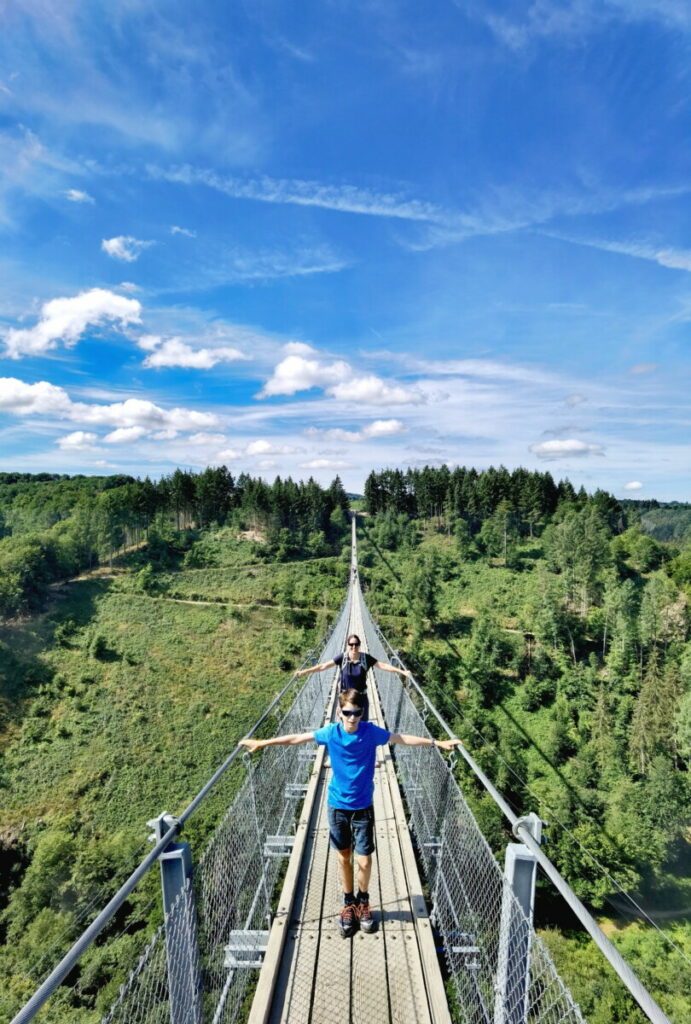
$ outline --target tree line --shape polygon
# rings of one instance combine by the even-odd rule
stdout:
[[[130,546],[148,542],[154,550],[172,532],[202,530],[214,524],[231,523],[240,530],[254,530],[271,551],[279,551],[285,557],[307,550],[311,555],[327,554],[329,537],[342,530],[349,501],[338,476],[326,489],[311,479],[303,483],[277,477],[272,485],[243,473],[235,479],[224,465],[195,473],[178,469],[157,481],[122,475],[107,477],[13,474],[0,474],[0,617],[6,618],[40,609],[50,584],[112,559]]]
[[[450,517],[463,517],[471,534],[477,533],[485,520],[491,517],[503,504],[517,532],[524,536],[529,535],[554,513],[561,502],[583,507],[590,497],[582,486],[577,493],[568,479],[556,482],[549,472],[533,472],[521,467],[509,472],[503,465],[479,471],[474,468],[458,467],[451,469],[444,465],[438,468],[426,466],[420,469],[372,471],[366,481],[364,494],[367,512],[372,516],[385,511],[405,514],[413,518]],[[610,521],[623,526],[626,520],[622,505],[604,491],[596,491],[594,499]]]

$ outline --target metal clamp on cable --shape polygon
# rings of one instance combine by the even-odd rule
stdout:
[[[543,822],[536,813],[532,812],[529,815],[521,817],[512,825],[512,832],[515,838],[521,840],[522,838],[519,831],[522,827],[526,829],[537,843],[541,843]]]
[[[174,828],[179,833],[182,827],[178,819],[168,812],[162,812],[159,816],[146,822],[148,828],[152,828],[153,832],[148,837],[148,841],[154,843],[160,841],[167,832]]]

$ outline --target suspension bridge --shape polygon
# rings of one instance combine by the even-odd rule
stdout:
[[[101,1024],[321,1024],[399,1024],[583,1024],[584,1019],[532,925],[536,870],[539,864],[570,905],[651,1021],[670,1023],[540,848],[541,823],[535,814],[519,820],[464,748],[445,758],[438,749],[416,746],[380,747],[375,772],[376,847],[369,895],[380,925],[376,932],[342,940],[335,923],[343,901],[335,854],[329,845],[325,802],[330,770],[325,747],[272,746],[253,759],[237,747],[178,818],[165,813],[151,821],[153,849],[11,1022],[30,1022],[68,978],[79,958],[123,905],[149,870],[160,865],[165,920],[147,944]],[[274,734],[311,732],[332,719],[337,704],[338,672],[333,669],[290,681],[249,733],[271,725]],[[414,679],[375,671],[369,685],[370,719],[392,731],[432,737],[431,725],[452,734]],[[367,650],[379,660],[402,664],[370,615],[359,584],[354,519],[350,576],[345,602],[318,655],[321,663],[344,651],[347,634],[357,632]],[[466,803],[452,770],[457,756],[462,756],[510,821],[517,842],[508,844],[503,871]],[[185,824],[233,766],[242,766],[243,778],[232,801],[220,810],[214,831],[203,849],[195,851],[179,839]]]

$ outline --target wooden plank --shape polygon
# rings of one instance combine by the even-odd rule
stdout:
[[[430,1018],[424,978],[419,963],[413,921],[398,835],[398,827],[391,798],[387,766],[392,758],[388,746],[381,748],[376,772],[375,799],[376,838],[378,850],[379,884],[382,920],[381,928],[386,960],[390,1020],[399,1024],[429,1024]],[[371,696],[372,719],[382,721],[381,710],[375,689]]]
[[[402,859],[405,881],[408,891],[419,952],[419,961],[423,972],[431,1016],[432,1024],[451,1024],[449,1009],[436,951],[434,937],[420,878],[411,842],[401,795],[392,760],[388,758],[385,767],[389,787],[390,797],[397,824],[396,830]],[[378,702],[378,696],[373,694],[374,698]]]
[[[324,803],[325,748],[319,745],[309,780],[281,893],[269,936],[267,948],[247,1024],[266,1024],[270,1011],[294,904],[305,862],[304,855],[316,818]],[[332,700],[337,686],[337,675],[334,675],[330,696]]]
[[[320,928],[328,846],[328,831],[325,835],[322,823],[325,819],[326,793],[326,777],[322,772],[320,800],[315,827],[310,831],[297,890],[290,930],[285,944],[269,1020],[273,1024],[280,1022],[305,1021],[309,1019]],[[313,907],[313,911],[306,911],[306,907]]]
[[[319,746],[310,778],[282,890],[277,909],[269,935],[268,943],[249,1017],[248,1024],[266,1024],[291,915],[301,868],[321,776],[323,772],[324,748]]]
[[[429,1023],[430,1019],[425,983],[419,961],[417,946],[396,830],[389,827],[382,830],[378,838],[383,917],[382,922],[382,932],[385,944],[390,1007],[390,1019],[397,1024]]]
[[[328,1022],[335,1024],[350,1024],[351,941],[342,938],[337,929],[336,916],[342,905],[342,894],[338,877],[337,858],[334,851],[328,848],[328,837],[325,838],[328,850],[319,939],[312,1005],[310,1020],[317,1024]]]

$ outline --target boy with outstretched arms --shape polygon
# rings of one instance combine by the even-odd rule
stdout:
[[[374,849],[374,822],[373,801],[376,748],[388,742],[411,746],[424,745],[449,750],[461,742],[457,739],[439,740],[390,732],[370,722],[361,721],[365,695],[352,689],[339,693],[339,713],[338,720],[313,732],[280,736],[265,740],[244,739],[239,742],[252,752],[274,745],[295,745],[312,741],[327,747],[331,759],[332,775],[328,793],[328,814],[331,844],[337,853],[344,894],[344,906],[339,918],[339,928],[343,937],[350,937],[359,926],[363,932],[372,932],[376,926],[370,907],[368,889]],[[357,865],[358,894],[354,895],[352,853],[354,848]]]

